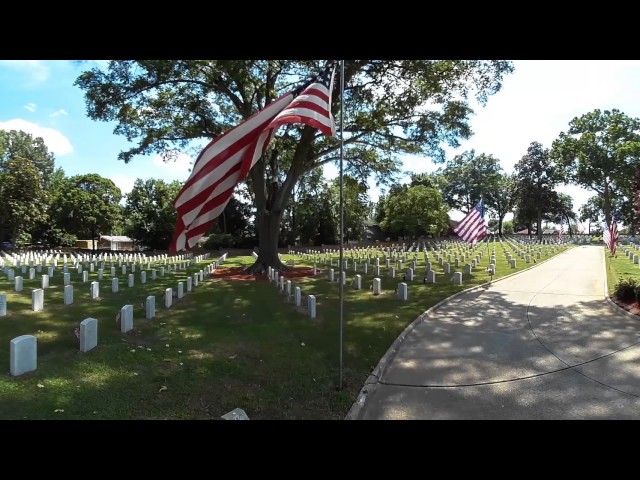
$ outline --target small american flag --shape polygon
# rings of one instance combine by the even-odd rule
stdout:
[[[611,256],[615,255],[617,247],[617,243],[620,239],[620,237],[619,232],[617,226],[617,222],[614,218],[611,224],[610,235],[610,246]]]
[[[460,222],[454,230],[455,233],[461,237],[464,241],[474,243],[483,239],[488,233],[488,229],[484,219],[484,207],[483,202],[481,199]]]
[[[335,72],[335,64],[331,64],[320,74],[301,87],[282,96],[240,124],[216,138],[203,149],[195,163],[191,174],[174,202],[178,217],[174,238],[170,247],[170,251],[180,251],[194,246],[216,221],[228,203],[236,186],[246,178],[247,174],[266,150],[279,126],[292,123],[302,123],[318,129],[327,136],[335,136],[335,126],[331,111],[333,81]]]

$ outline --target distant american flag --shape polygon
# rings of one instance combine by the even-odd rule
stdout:
[[[563,221],[561,221],[559,232],[558,243],[561,243],[563,238],[563,236],[566,231],[565,225]]]
[[[331,102],[335,65],[330,65],[320,74],[301,87],[280,97],[246,120],[209,143],[198,156],[191,174],[174,202],[178,217],[174,239],[170,247],[171,251],[180,251],[194,246],[202,236],[208,232],[228,203],[236,186],[245,179],[248,173],[268,147],[278,127],[285,124],[300,123],[312,126],[328,136],[335,136],[335,126],[331,111]]]
[[[481,199],[460,222],[454,230],[454,232],[464,240],[464,241],[474,243],[483,239],[488,233],[488,229],[484,219],[484,207],[483,202]]]

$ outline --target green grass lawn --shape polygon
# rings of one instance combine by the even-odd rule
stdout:
[[[633,263],[632,259],[628,258],[622,248],[618,247],[616,255],[612,258],[607,249],[605,252],[607,275],[607,284],[609,295],[612,296],[615,290],[615,286],[621,278],[624,279],[633,278],[640,281],[640,265]],[[633,246],[628,245],[624,246],[640,256],[640,250],[638,250]]]
[[[488,281],[487,267],[492,249],[496,248],[497,272],[493,280],[533,266],[517,257],[517,269],[510,269],[499,242],[480,245],[475,251],[485,253],[472,275],[464,275],[463,286],[454,285],[430,252],[429,257],[438,276],[436,284],[423,284],[425,264],[422,252],[418,254],[418,273],[409,286],[408,302],[396,299],[395,290],[409,262],[405,262],[398,278],[390,278],[381,255],[382,295],[372,295],[373,266],[365,276],[360,265],[362,291],[350,287],[355,274],[350,260],[344,299],[344,327],[343,388],[337,388],[339,371],[339,283],[326,280],[329,266],[319,262],[317,277],[292,280],[292,292],[297,285],[303,290],[303,308],[298,308],[274,283],[209,279],[201,283],[168,310],[161,299],[165,288],[172,287],[213,260],[205,260],[187,269],[166,273],[142,286],[138,270],[134,288],[127,287],[125,277],[120,274],[120,293],[112,293],[109,267],[100,285],[100,300],[91,300],[89,285],[71,268],[75,304],[64,306],[61,268],[56,271],[45,294],[45,311],[31,312],[31,290],[40,287],[40,273],[35,280],[24,280],[24,292],[16,292],[5,274],[0,275],[0,292],[8,295],[8,315],[0,318],[0,364],[5,365],[5,373],[0,376],[0,419],[215,419],[237,407],[244,409],[251,419],[343,419],[371,371],[402,330],[427,309],[456,292]],[[13,378],[9,373],[9,340],[24,334],[37,336],[38,361],[36,370]],[[98,320],[98,347],[82,354],[74,330],[88,316]],[[114,317],[125,303],[134,305],[134,329],[126,334],[121,333]],[[144,299],[149,295],[156,295],[156,319],[145,320]],[[317,318],[310,320],[304,307],[309,293],[317,297]],[[253,262],[252,257],[231,257],[223,267],[246,266]],[[313,265],[313,259],[303,260],[301,256],[283,255],[283,262],[295,260],[297,265]],[[461,245],[450,245],[450,253],[462,249]],[[556,247],[556,254],[570,247]],[[95,271],[89,281],[98,280]],[[333,264],[338,278],[335,253]]]

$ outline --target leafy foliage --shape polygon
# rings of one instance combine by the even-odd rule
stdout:
[[[449,226],[448,210],[443,200],[441,192],[437,189],[420,185],[412,187],[405,186],[393,190],[384,200],[384,217],[380,224],[382,230],[395,237],[412,238],[420,235],[433,234],[438,234],[446,230]]]
[[[567,132],[561,132],[558,139],[553,142],[551,154],[561,166],[569,180],[585,188],[595,191],[603,200],[603,208],[606,221],[610,222],[613,203],[626,197],[631,199],[633,190],[633,180],[640,153],[640,120],[628,116],[616,109],[602,111],[597,109],[571,121]]]
[[[299,85],[304,78],[319,72],[326,61],[254,60],[122,60],[110,62],[107,72],[94,68],[81,74],[74,83],[84,91],[89,118],[99,121],[116,122],[115,133],[137,143],[135,147],[120,153],[119,159],[129,163],[135,156],[158,153],[164,156],[178,148],[187,149],[195,139],[216,137],[264,107],[281,94]],[[444,161],[443,143],[457,148],[459,139],[467,139],[472,133],[467,121],[472,111],[467,102],[473,96],[482,104],[501,88],[502,78],[513,71],[512,62],[471,60],[351,60],[345,64],[344,129],[344,156],[347,174],[364,183],[371,174],[382,184],[391,184],[399,170],[399,154],[411,154],[429,156],[440,162]],[[338,159],[339,141],[322,136],[309,126],[289,125],[282,128],[269,152],[254,164],[247,180],[255,206],[261,254],[270,262],[277,243],[281,220],[296,184],[303,175]],[[334,89],[334,112],[342,100]]]
[[[181,183],[176,181],[169,183],[159,179],[150,178],[146,180],[136,179],[130,193],[126,195],[124,213],[126,218],[124,232],[138,243],[155,250],[166,250],[170,245],[175,229],[177,216],[173,203],[181,188]]]
[[[616,298],[623,301],[627,301],[638,300],[638,292],[640,287],[640,283],[636,278],[630,277],[625,278],[620,277],[614,288],[614,294]]]

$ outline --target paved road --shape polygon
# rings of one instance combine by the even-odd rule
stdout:
[[[579,246],[521,273],[460,295],[434,309],[407,329],[389,350],[367,381],[358,400],[346,416],[350,419],[640,419],[640,319],[612,304],[605,296],[604,248],[595,246]]]

